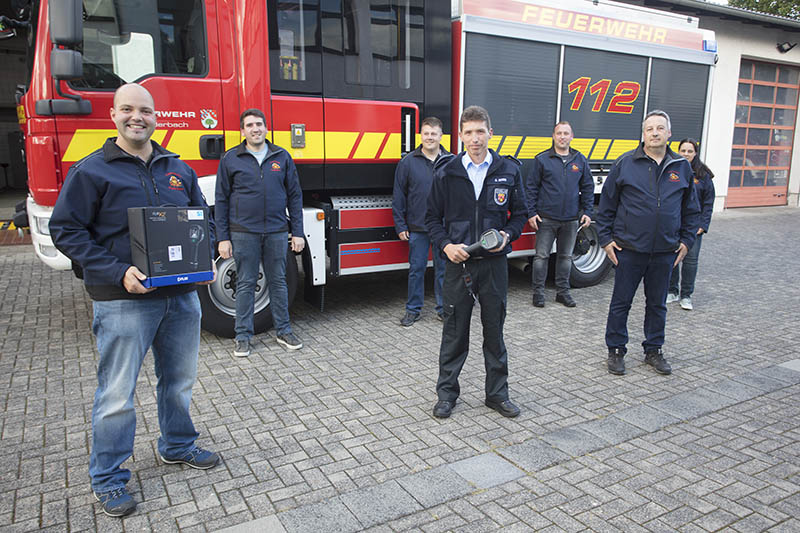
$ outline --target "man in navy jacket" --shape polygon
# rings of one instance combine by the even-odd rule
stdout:
[[[254,333],[254,297],[259,268],[262,262],[269,292],[271,310],[278,343],[291,350],[301,349],[302,343],[292,330],[289,318],[286,273],[288,231],[292,233],[291,250],[300,253],[305,246],[302,217],[302,193],[295,164],[288,152],[266,140],[266,121],[264,113],[257,109],[247,109],[240,116],[241,135],[246,139],[239,145],[227,151],[222,157],[217,174],[215,216],[219,237],[218,250],[223,259],[234,257],[237,273],[234,357],[246,357],[250,355],[250,340]]]
[[[671,133],[670,117],[663,111],[655,110],[647,114],[643,123],[643,142],[637,149],[622,155],[615,162],[603,187],[597,218],[599,240],[609,258],[616,267],[614,288],[610,304],[606,329],[606,342],[609,352],[607,365],[610,373],[620,375],[625,373],[624,357],[627,351],[627,319],[631,304],[639,284],[643,278],[646,303],[643,346],[646,362],[661,374],[671,374],[671,366],[664,358],[662,350],[666,317],[666,298],[672,267],[680,262],[694,242],[699,222],[699,208],[695,192],[692,168],[688,161],[666,146]]]
[[[405,316],[399,321],[402,326],[410,326],[419,319],[424,299],[424,279],[430,247],[430,241],[425,224],[427,202],[433,178],[433,167],[438,158],[450,153],[441,147],[442,123],[437,117],[429,117],[422,120],[421,131],[422,144],[402,159],[397,165],[393,191],[392,212],[396,230],[400,239],[409,242],[409,266],[408,293]],[[434,290],[437,316],[442,320],[442,287],[444,276],[444,259],[435,249],[433,254],[434,272]]]
[[[120,517],[133,512],[137,504],[125,489],[132,473],[120,466],[132,455],[136,422],[133,400],[138,374],[147,350],[152,348],[157,378],[157,405],[161,435],[158,441],[158,454],[163,462],[185,464],[198,469],[208,469],[219,463],[219,455],[196,446],[197,434],[189,412],[193,385],[196,378],[200,337],[201,309],[194,285],[178,285],[147,289],[140,283],[147,277],[132,264],[127,211],[129,207],[172,205],[206,207],[195,173],[188,165],[150,139],[157,125],[152,95],[138,84],[126,84],[116,91],[111,116],[118,130],[118,137],[108,139],[103,147],[71,166],[50,221],[50,230],[56,247],[82,268],[85,287],[93,301],[93,331],[96,337],[99,359],[97,371],[98,383],[92,411],[92,440],[89,471],[93,492],[106,515]]]
[[[569,146],[574,136],[570,122],[562,121],[556,124],[553,131],[553,146],[537,155],[532,163],[531,173],[526,185],[526,195],[529,223],[536,232],[536,252],[533,263],[533,306],[545,307],[544,288],[553,241],[557,241],[557,254],[555,280],[557,290],[556,301],[568,307],[575,307],[576,303],[569,292],[569,279],[572,263],[572,256],[578,229],[590,225],[593,206],[594,188],[589,165],[584,155]]]
[[[440,418],[449,417],[460,393],[458,377],[468,354],[471,313],[475,302],[480,301],[484,340],[483,351],[486,371],[485,390],[485,405],[506,417],[516,417],[521,410],[508,399],[508,356],[503,337],[503,328],[506,311],[508,280],[507,254],[511,251],[511,242],[520,236],[526,219],[526,209],[518,162],[501,157],[487,146],[492,133],[488,112],[480,106],[470,106],[463,111],[460,121],[460,136],[466,150],[459,155],[440,159],[437,165],[429,198],[426,225],[435,250],[447,256],[443,289],[443,305],[444,323],[439,359],[439,375],[436,388],[438,400],[433,409],[433,415]],[[496,248],[468,253],[465,249],[467,245],[477,242],[482,233],[493,228],[503,236],[503,240]]]

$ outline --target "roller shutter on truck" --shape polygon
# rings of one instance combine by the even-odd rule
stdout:
[[[606,168],[620,155],[636,147],[641,139],[641,123],[647,110],[662,109],[671,116],[673,148],[684,136],[702,140],[714,54],[707,51],[709,34],[692,26],[684,29],[674,15],[664,14],[662,19],[641,12],[583,2],[560,2],[558,6],[498,0],[488,9],[478,2],[464,0],[463,13],[455,25],[462,41],[460,108],[475,104],[485,106],[491,115],[494,134],[490,145],[503,155],[513,155],[524,162],[551,146],[552,126],[561,119],[572,123],[575,136],[572,146],[585,154],[595,169]]]

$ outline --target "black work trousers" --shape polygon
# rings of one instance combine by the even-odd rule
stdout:
[[[458,377],[467,358],[469,347],[470,321],[475,301],[464,283],[464,267],[472,278],[472,291],[477,297],[480,304],[481,320],[483,328],[483,351],[486,374],[485,385],[486,398],[494,402],[501,402],[508,399],[508,371],[507,352],[503,337],[503,327],[506,314],[508,271],[506,256],[496,256],[480,259],[472,259],[463,264],[446,263],[443,291],[443,309],[444,321],[439,360],[439,374],[436,391],[439,400],[455,401],[460,393]]]

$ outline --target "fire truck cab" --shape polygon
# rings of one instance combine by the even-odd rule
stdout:
[[[152,92],[159,120],[153,138],[196,170],[209,205],[214,206],[215,173],[222,153],[240,142],[239,113],[252,106],[264,110],[272,142],[286,149],[296,162],[304,195],[303,212],[307,246],[302,255],[306,298],[322,306],[328,277],[408,268],[406,243],[399,240],[392,223],[391,193],[396,162],[419,144],[418,125],[424,116],[437,116],[445,125],[443,146],[458,152],[457,121],[462,108],[476,103],[489,109],[495,133],[491,147],[525,162],[550,145],[552,127],[558,119],[570,119],[577,134],[573,144],[594,163],[598,190],[612,160],[638,143],[642,113],[657,104],[682,120],[672,134],[702,137],[713,54],[703,48],[707,34],[674,15],[663,14],[646,30],[631,26],[642,13],[607,3],[492,0],[463,0],[457,10],[439,0],[31,0],[27,81],[17,98],[29,172],[28,219],[37,256],[54,268],[69,268],[71,262],[56,250],[49,236],[48,218],[70,166],[117,134],[109,117],[115,88],[136,81]],[[233,336],[236,271],[231,260],[218,262],[217,283],[198,289],[203,307],[203,328],[220,335]],[[581,231],[574,255],[573,284],[583,286],[599,282],[610,268],[591,227]],[[261,281],[256,294],[256,331],[270,327],[269,293]],[[511,254],[523,265],[533,253],[535,233],[528,227]],[[291,301],[299,278],[297,261],[289,261],[287,274]]]

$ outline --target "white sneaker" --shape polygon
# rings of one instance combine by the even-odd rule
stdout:
[[[679,300],[679,295],[674,293],[669,292],[667,296],[666,301],[667,304],[675,302]]]
[[[685,310],[693,310],[693,308],[692,301],[690,297],[680,298],[680,307]]]

